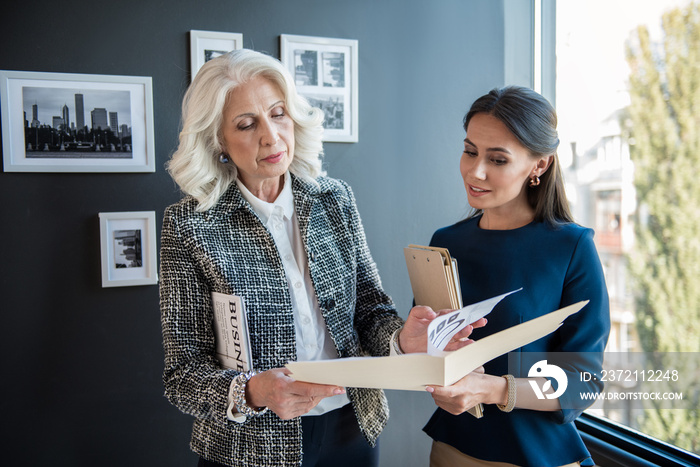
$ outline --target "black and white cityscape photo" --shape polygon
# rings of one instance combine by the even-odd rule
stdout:
[[[212,59],[221,56],[228,52],[224,50],[214,50],[206,49],[204,50],[205,62],[206,62]]]
[[[66,88],[34,87],[23,86],[22,91],[22,99],[24,115],[25,150],[27,158],[74,158],[129,159],[133,158],[130,92],[121,90],[105,90]]]
[[[294,51],[294,74],[295,84],[298,86],[318,86],[318,51],[313,50],[298,49]]]
[[[141,232],[140,228],[133,230],[114,230],[114,268],[134,268],[143,266]]]
[[[324,113],[324,120],[323,125],[325,129],[344,129],[345,109],[344,96],[340,95],[324,95],[317,94],[306,96],[308,101],[313,107],[317,107],[322,109]]]
[[[341,88],[345,87],[345,54],[340,52],[325,52],[322,54],[323,60],[323,87],[337,87]]]

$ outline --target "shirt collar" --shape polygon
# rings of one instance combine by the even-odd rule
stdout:
[[[281,212],[285,219],[291,219],[294,212],[293,194],[291,187],[292,183],[289,171],[284,174],[284,181],[282,190],[274,202],[269,203],[258,198],[254,195],[237,178],[236,182],[244,199],[249,203],[257,215],[261,218],[262,222],[266,225],[277,207]]]

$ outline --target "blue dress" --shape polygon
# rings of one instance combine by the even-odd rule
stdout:
[[[484,328],[476,329],[471,336],[476,340],[582,300],[591,300],[582,310],[566,319],[563,325],[554,332],[505,356],[499,357],[485,365],[486,374],[497,375],[512,374],[516,377],[527,377],[532,364],[544,358],[557,361],[568,377],[568,387],[559,400],[563,409],[555,413],[518,409],[506,414],[493,405],[484,405],[484,418],[478,419],[467,413],[456,416],[438,408],[424,428],[425,432],[435,440],[446,443],[475,458],[535,467],[558,466],[578,461],[585,465],[593,464],[573,422],[590,403],[581,399],[580,392],[600,392],[603,384],[597,381],[581,382],[581,372],[599,375],[610,328],[608,296],[603,271],[593,240],[593,230],[573,224],[552,227],[545,223],[535,222],[514,230],[483,230],[478,227],[480,216],[435,231],[430,244],[448,249],[457,260],[464,305],[522,288],[501,301],[487,317],[488,323]]]

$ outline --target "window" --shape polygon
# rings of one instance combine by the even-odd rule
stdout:
[[[685,393],[681,408],[675,402],[657,407],[645,400],[614,406],[597,402],[579,424],[588,440],[602,433],[605,445],[623,425],[637,431],[627,435],[623,450],[629,453],[633,446],[654,444],[655,455],[668,459],[671,455],[667,443],[700,455],[697,378],[700,350],[700,301],[695,291],[700,269],[700,244],[690,238],[700,230],[700,194],[692,188],[700,159],[700,139],[693,135],[700,121],[698,62],[700,55],[700,5],[694,0],[559,0],[556,5],[556,99],[561,143],[559,153],[567,183],[567,191],[577,223],[593,228],[610,293],[612,330],[606,354],[640,354],[645,364],[654,360],[655,370],[666,370],[680,359],[686,361],[681,378],[697,379],[662,387]],[[608,382],[605,390],[629,391],[619,384]],[[681,453],[680,457],[697,463],[700,457]],[[653,442],[639,432],[661,440]]]

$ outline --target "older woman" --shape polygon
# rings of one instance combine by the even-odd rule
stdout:
[[[405,328],[391,300],[383,290],[369,250],[352,191],[346,183],[325,177],[320,167],[322,115],[297,94],[292,78],[278,60],[252,50],[236,50],[204,64],[184,97],[180,143],[167,168],[186,196],[166,210],[162,229],[160,294],[165,358],[164,380],[167,398],[182,411],[195,417],[191,445],[203,466],[296,465],[302,465],[377,465],[378,453],[374,446],[389,416],[383,391],[294,382],[283,366],[290,361],[389,354],[392,339],[406,351],[425,350],[425,329],[436,313],[426,308],[413,309]],[[242,296],[247,311],[253,371],[243,373],[221,367],[215,358],[211,292]]]

